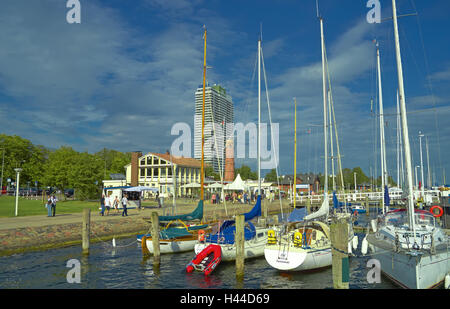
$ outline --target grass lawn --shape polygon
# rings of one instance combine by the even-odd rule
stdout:
[[[93,211],[98,211],[99,206],[100,206],[99,202],[92,202],[72,200],[62,201],[61,200],[57,202],[56,209],[56,214],[67,213],[77,213],[81,212],[85,208],[89,208]],[[18,206],[18,216],[43,215],[47,215],[47,210],[44,204],[41,199],[35,200],[31,200],[19,197]],[[15,196],[0,196],[0,217],[15,217]]]

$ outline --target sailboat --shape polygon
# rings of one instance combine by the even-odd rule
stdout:
[[[405,288],[418,289],[432,288],[438,286],[444,282],[446,276],[450,271],[449,238],[438,223],[432,213],[414,208],[413,184],[412,175],[412,166],[406,108],[402,66],[397,19],[396,1],[392,0],[394,31],[399,92],[405,162],[407,181],[406,185],[407,195],[407,209],[401,209],[388,212],[371,222],[374,233],[367,235],[367,241],[373,253],[374,258],[380,262],[382,272],[395,283]]]
[[[307,215],[305,214],[296,217],[295,221],[269,231],[270,237],[264,251],[265,258],[269,265],[277,269],[285,271],[298,271],[316,269],[330,266],[332,262],[330,228],[326,220],[330,214],[330,210],[328,194],[328,164],[327,113],[326,64],[325,47],[323,31],[323,20],[320,16],[321,41],[322,49],[322,59],[324,115],[324,135],[325,169],[324,198],[321,206],[318,211]],[[296,102],[295,100],[295,113],[294,180],[296,177]],[[354,244],[355,236],[351,227],[349,230],[349,250]],[[350,214],[344,212],[340,213],[335,213],[334,216],[348,218],[350,221]],[[295,212],[295,198],[294,201],[294,211],[291,215]]]
[[[244,214],[245,225],[244,230],[244,258],[251,258],[263,256],[264,252],[264,248],[267,241],[269,227],[256,227],[249,221],[261,215],[261,173],[260,148],[261,144],[260,139],[261,99],[261,60],[262,56],[261,51],[261,38],[258,41],[258,191],[257,202],[250,212]],[[199,254],[211,244],[215,244],[221,246],[221,257],[222,261],[232,261],[236,259],[236,254],[235,233],[236,229],[234,220],[226,220],[220,227],[217,232],[209,235],[203,241],[199,241],[195,246],[195,253]]]
[[[203,76],[203,96],[202,119],[202,144],[201,167],[201,195],[197,207],[193,212],[186,214],[167,216],[159,216],[159,221],[164,224],[163,230],[159,234],[160,253],[174,253],[192,251],[200,236],[201,235],[211,231],[211,227],[210,224],[202,224],[204,223],[190,225],[185,222],[203,220],[204,192],[204,138],[205,116],[205,98],[206,76],[206,47],[207,31],[205,26],[204,28],[204,53]],[[138,235],[137,240],[142,243],[142,246],[147,248],[150,253],[153,253],[152,234],[146,234],[144,235]],[[173,224],[177,226],[170,227]]]

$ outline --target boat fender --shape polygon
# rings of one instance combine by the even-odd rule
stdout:
[[[352,254],[352,242],[349,242],[348,245],[348,254]]]
[[[368,253],[368,246],[367,235],[366,235],[363,240],[362,243],[361,248],[361,252],[364,256],[365,255]]]
[[[445,277],[445,284],[444,282],[445,289],[450,289],[450,273],[448,273]]]
[[[372,221],[371,219],[371,226],[374,233],[378,232],[377,231],[377,219],[373,219]]]
[[[353,250],[356,250],[358,246],[358,236],[355,235],[352,240]]]
[[[200,242],[204,242],[205,240],[205,231],[203,230],[199,230],[198,233],[198,241]]]
[[[435,205],[430,208],[430,212],[432,213],[435,218],[438,218],[442,216],[443,214],[443,208],[437,205]],[[437,209],[440,212],[436,214],[435,210]]]
[[[113,247],[116,247],[115,237],[114,239],[113,237],[112,242]]]

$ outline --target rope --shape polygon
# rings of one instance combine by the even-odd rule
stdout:
[[[269,94],[268,90],[266,73],[262,48],[261,46],[261,53],[263,68],[264,78],[265,84],[266,96],[268,107],[268,111],[271,130],[271,136],[272,148],[274,151],[275,161],[276,163],[278,162],[277,153],[275,148],[273,132],[273,128],[272,121],[270,105]],[[280,204],[281,216],[283,220],[284,217],[283,209],[282,205],[281,192],[280,188],[278,191]],[[277,178],[277,183],[279,189],[280,187],[278,168],[278,164],[276,164],[276,168],[275,167]],[[294,198],[296,198],[296,194],[294,194]]]
[[[136,244],[136,241],[132,241],[130,244],[119,246],[115,245],[117,246],[111,245],[111,246],[115,248],[123,248],[128,247],[134,244]],[[95,232],[91,230],[91,232],[95,238],[96,238],[101,242],[110,244],[109,243],[109,241],[106,241],[102,239],[98,236],[97,236]],[[148,234],[151,230],[151,227],[150,227],[144,235]],[[113,239],[114,240],[115,240],[114,236]],[[114,242],[115,244],[115,241]]]

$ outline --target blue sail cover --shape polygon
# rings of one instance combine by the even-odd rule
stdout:
[[[159,221],[169,221],[178,220],[178,219],[183,221],[196,220],[196,219],[201,220],[203,217],[203,200],[200,200],[196,209],[192,212],[188,214],[169,216],[159,216]]]
[[[339,200],[338,199],[335,191],[333,191],[333,202],[334,208],[340,208],[346,205],[349,206],[353,205],[352,204],[348,202],[344,203],[345,202],[339,202]]]
[[[256,217],[261,216],[261,197],[262,196],[258,195],[256,204],[255,205],[251,211],[245,214],[245,221],[248,221]]]
[[[334,190],[333,195],[333,200],[334,208],[338,208],[341,207],[341,206],[337,198],[336,193]]]
[[[218,233],[210,235],[206,238],[207,242],[217,243],[218,240],[220,240],[220,243],[225,243],[232,244],[234,243],[235,227],[235,220],[225,220],[221,226]],[[262,196],[258,195],[256,204],[249,212],[244,214],[244,218],[245,222],[249,225],[245,227],[244,232],[245,240],[248,240],[252,238],[256,235],[256,230],[253,224],[246,222],[256,217],[261,216],[261,197]]]
[[[233,226],[228,226],[224,229],[222,231],[222,226],[220,232],[216,234],[211,234],[206,237],[206,242],[208,243],[225,244],[234,244],[235,242],[235,237],[236,229],[235,225],[231,225]],[[256,235],[256,229],[254,225],[250,222],[247,222],[245,227],[244,230],[244,236],[245,240],[249,240],[255,237]]]
[[[293,210],[287,219],[287,222],[298,222],[303,221],[303,218],[307,215],[307,211],[306,208],[297,208]]]
[[[385,186],[384,196],[385,198],[385,206],[390,206],[390,199],[389,195],[388,186]]]

